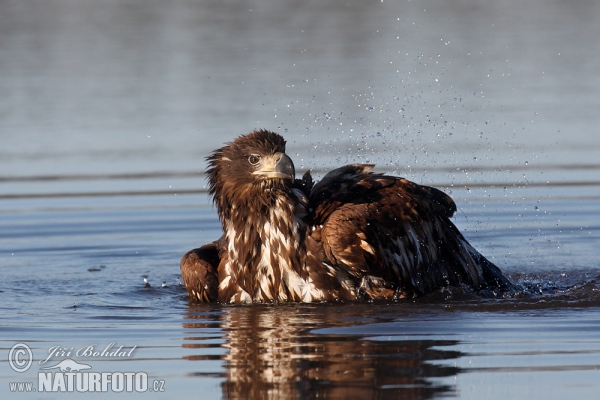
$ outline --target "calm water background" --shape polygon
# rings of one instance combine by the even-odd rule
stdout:
[[[600,388],[600,69],[600,2],[591,1],[352,1],[348,2],[294,1],[154,1],[7,0],[0,3],[0,393],[6,398],[10,382],[35,381],[50,347],[137,346],[130,358],[72,358],[91,365],[93,371],[144,371],[165,383],[165,393],[139,393],[140,398],[332,397],[393,398],[597,398]],[[446,294],[391,304],[348,304],[233,307],[189,305],[179,278],[179,259],[187,250],[219,237],[220,225],[205,193],[204,157],[214,148],[258,127],[282,132],[298,170],[313,168],[316,174],[346,162],[374,162],[379,168],[450,192],[460,208],[455,221],[472,243],[526,289],[521,295],[501,300]],[[17,341],[29,344],[35,357],[32,369],[19,375],[10,368],[7,354]],[[53,394],[19,393],[13,398],[52,398]],[[67,357],[54,356],[46,365],[53,365]]]

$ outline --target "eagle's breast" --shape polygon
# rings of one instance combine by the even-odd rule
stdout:
[[[227,241],[226,257],[222,259],[222,267],[225,275],[219,286],[219,292],[229,294],[223,301],[229,302],[302,301],[309,302],[324,299],[324,292],[315,286],[306,269],[306,256],[305,241],[307,226],[301,217],[306,214],[307,201],[302,193],[295,191],[286,195],[275,195],[271,197],[272,202],[259,210],[248,210],[246,215],[240,215],[239,210],[234,207],[231,214],[232,218],[224,224]]]

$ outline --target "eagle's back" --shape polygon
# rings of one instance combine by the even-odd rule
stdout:
[[[498,276],[503,277],[497,267],[482,256],[469,244],[449,219],[457,209],[450,197],[436,189],[416,184],[405,179],[371,173],[370,165],[349,165],[333,171],[324,177],[312,190],[311,198],[314,208],[313,231],[322,246],[328,262],[355,279],[358,292],[370,298],[385,298],[409,296],[427,293],[442,287],[463,285],[477,289],[498,284]]]

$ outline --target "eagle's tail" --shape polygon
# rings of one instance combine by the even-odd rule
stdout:
[[[519,286],[509,280],[502,272],[499,268],[480,253],[470,244],[454,224],[448,220],[449,224],[457,237],[459,242],[468,252],[477,266],[484,281],[481,289],[486,289],[503,292],[519,291]]]
[[[504,292],[514,292],[519,289],[517,285],[512,282],[503,274],[499,268],[478,252],[478,251],[471,247],[469,250],[472,256],[478,265],[486,284],[486,289],[497,290]]]

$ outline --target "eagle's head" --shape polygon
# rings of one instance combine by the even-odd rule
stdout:
[[[281,135],[265,130],[259,130],[239,137],[232,142],[217,150],[207,157],[209,166],[207,170],[209,185],[209,192],[217,206],[221,217],[227,217],[230,213],[232,207],[240,207],[252,203],[268,201],[275,188],[285,190],[291,186],[295,178],[295,169],[292,161],[285,153],[285,141]]]

